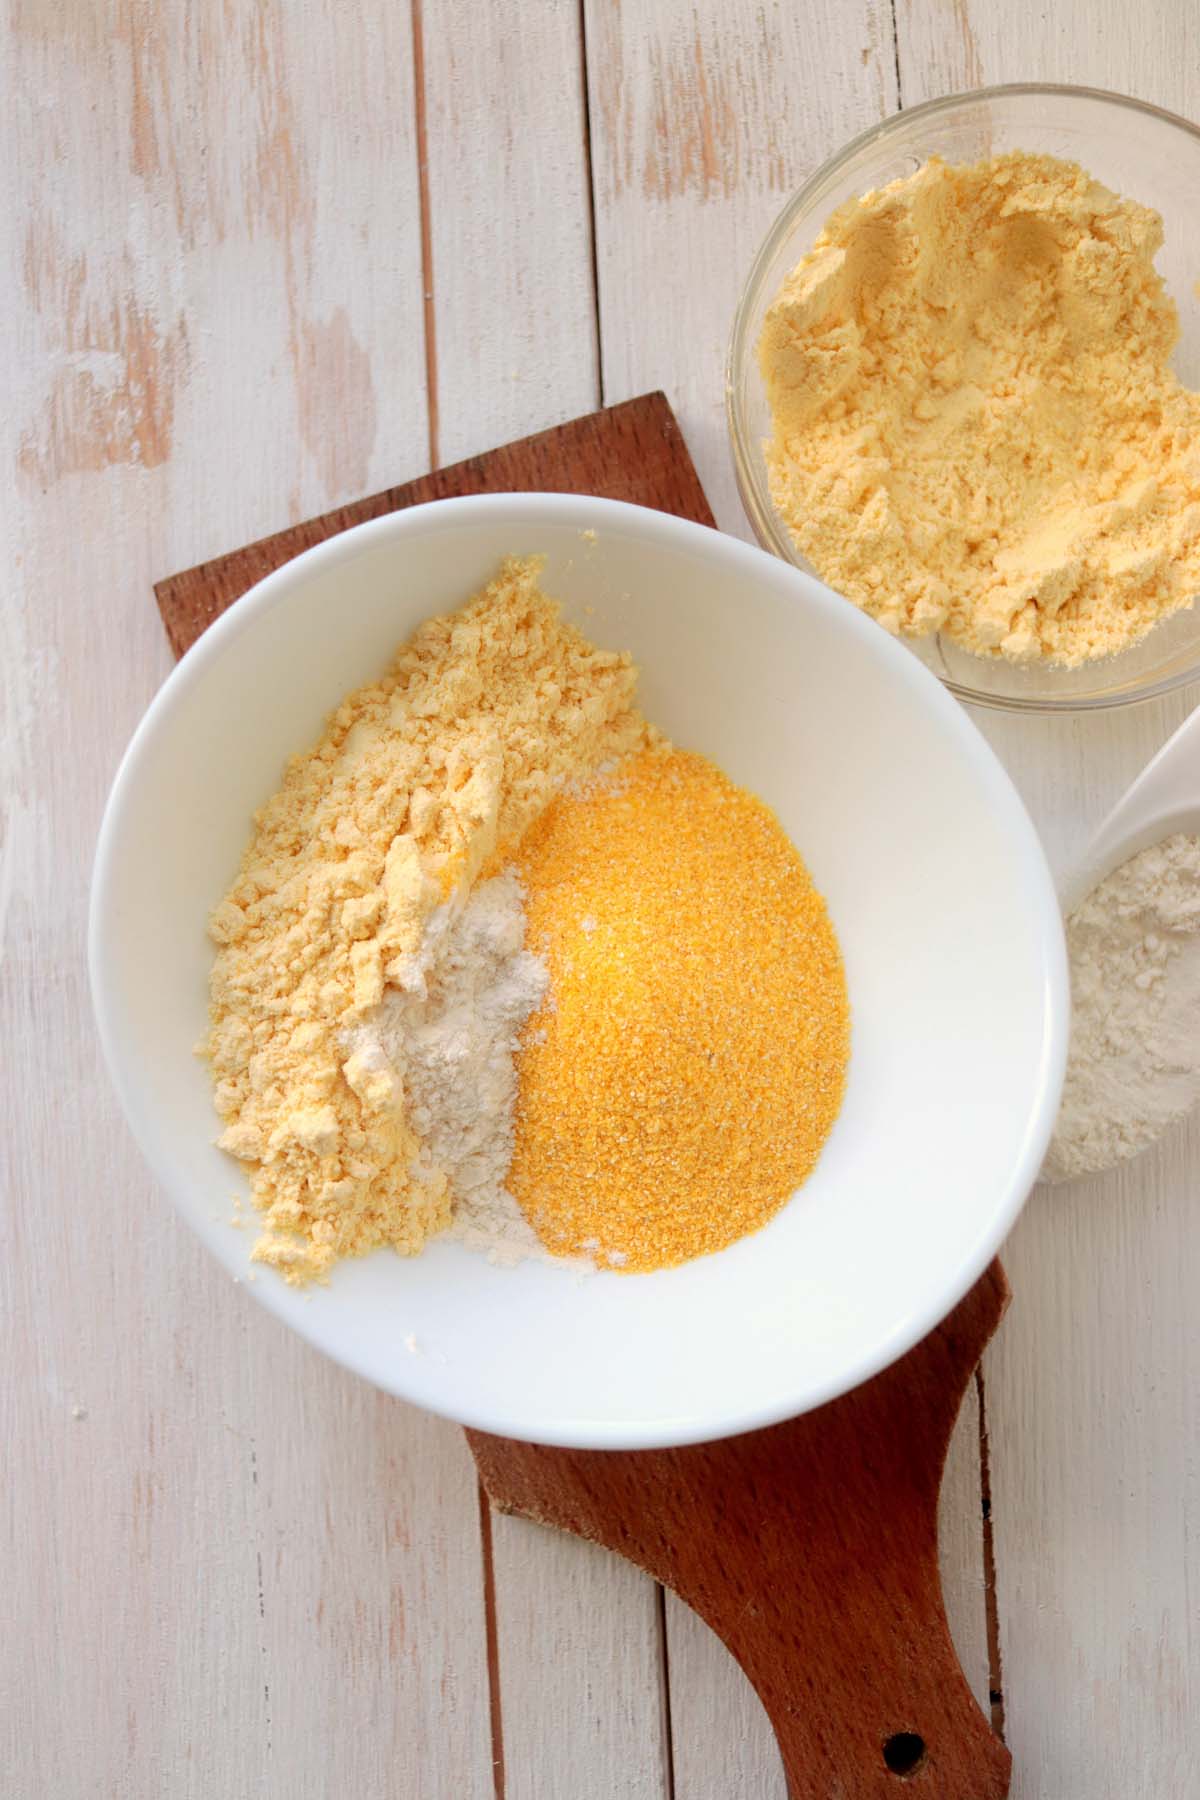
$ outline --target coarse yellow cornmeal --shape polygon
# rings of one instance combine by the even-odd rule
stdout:
[[[767,313],[758,351],[774,422],[767,457],[772,497],[796,544],[824,579],[895,632],[945,636],[973,654],[1074,665],[1123,650],[1200,591],[1200,395],[1181,386],[1169,364],[1178,333],[1177,312],[1152,262],[1162,242],[1162,220],[1148,207],[1112,194],[1073,163],[1015,151],[970,165],[948,166],[935,156],[910,175],[837,210]]]
[[[524,839],[515,861],[527,893],[528,944],[547,958],[551,995],[526,1028],[519,1066],[516,1141],[508,1185],[546,1246],[630,1271],[665,1267],[723,1247],[769,1220],[810,1173],[841,1106],[849,1048],[849,1012],[841,955],[830,919],[799,855],[771,811],[700,756],[658,747],[628,759],[594,791],[558,797]]]

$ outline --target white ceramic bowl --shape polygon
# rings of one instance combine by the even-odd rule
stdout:
[[[579,497],[505,495],[441,502],[368,523],[309,552],[263,581],[205,634],[156,696],[117,774],[98,845],[89,928],[93,1000],[120,1100],[147,1159],[183,1213],[230,1274],[246,1274],[252,1233],[226,1223],[241,1171],[217,1149],[208,1073],[192,1052],[205,1024],[209,909],[234,875],[255,808],[274,790],[287,755],[313,742],[330,707],[378,670],[425,616],[460,605],[511,551],[548,553],[545,587],[596,642],[631,649],[641,668],[644,709],[679,743],[705,752],[775,807],[827,898],[844,950],[853,1015],[852,1063],[844,1109],[811,1180],[765,1229],[718,1255],[651,1276],[591,1275],[538,1264],[505,1271],[447,1241],[406,1262],[387,1251],[337,1268],[330,1286],[306,1298],[263,1269],[250,1292],[318,1347],[400,1397],[494,1433],[583,1446],[640,1447],[705,1439],[756,1427],[816,1406],[872,1375],[917,1341],[955,1304],[998,1248],[1035,1178],[1057,1109],[1067,1036],[1067,978],[1056,898],[1036,834],[1002,768],[967,717],[928,671],[860,613],[784,562],[711,530],[640,508]]]

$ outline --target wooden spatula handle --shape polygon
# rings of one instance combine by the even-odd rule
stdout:
[[[1008,1791],[1011,1759],[976,1705],[953,1650],[941,1596],[937,1551],[938,1495],[951,1431],[968,1381],[1009,1300],[1003,1270],[995,1262],[947,1320],[904,1358],[860,1389],[798,1420],[718,1443],[654,1452],[591,1452],[554,1449],[468,1432],[485,1488],[495,1505],[609,1546],[671,1588],[707,1621],[742,1665],[763,1702],[778,1737],[793,1800],[898,1800],[907,1791],[926,1800],[1001,1800]]]

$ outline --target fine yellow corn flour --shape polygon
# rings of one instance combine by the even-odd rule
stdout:
[[[238,877],[210,921],[218,951],[211,979],[211,1026],[206,1046],[224,1131],[219,1144],[244,1162],[263,1221],[254,1255],[298,1282],[322,1275],[337,1259],[387,1244],[409,1254],[450,1221],[445,1175],[415,1173],[422,1165],[396,1075],[368,1053],[345,1048],[392,981],[403,981],[431,911],[446,894],[497,868],[563,784],[653,740],[634,704],[636,673],[627,655],[598,651],[560,620],[557,606],[538,589],[538,559],[514,560],[463,610],[424,624],[382,679],[350,695],[332,716],[319,743],[290,762],[281,788],[260,813]]]
[[[796,544],[825,580],[894,631],[921,636],[939,631],[968,652],[1071,666],[1122,650],[1200,590],[1200,396],[1182,387],[1168,364],[1178,333],[1176,310],[1152,264],[1163,230],[1155,211],[1110,192],[1073,163],[1016,152],[965,166],[930,159],[916,173],[841,207],[786,282],[766,318],[758,352],[774,421],[767,454],[772,497]]]

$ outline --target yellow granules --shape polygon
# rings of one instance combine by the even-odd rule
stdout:
[[[841,1105],[849,1047],[849,1015],[842,961],[832,924],[799,855],[769,809],[700,756],[658,748],[623,762],[612,782],[583,797],[561,795],[526,836],[515,861],[527,890],[528,945],[549,961],[552,997],[527,1028],[520,1061],[516,1141],[509,1186],[544,1243],[555,1252],[592,1254],[599,1264],[631,1270],[659,1269],[720,1248],[767,1222],[811,1171]]]
[[[507,561],[496,580],[460,612],[425,623],[382,678],[345,698],[314,748],[290,761],[281,789],[260,812],[238,878],[212,916],[210,930],[219,948],[211,978],[211,1027],[206,1046],[224,1131],[219,1144],[246,1164],[264,1228],[253,1255],[298,1282],[324,1274],[335,1260],[386,1244],[410,1254],[450,1219],[446,1176],[420,1165],[398,1072],[350,1046],[352,1031],[382,998],[386,984],[406,984],[430,913],[446,893],[503,859],[562,784],[646,743],[652,735],[633,705],[636,672],[627,655],[598,651],[559,619],[557,605],[538,590],[539,558]]]
[[[949,166],[934,156],[916,172],[840,207],[785,283],[766,316],[758,353],[774,420],[767,458],[772,496],[796,544],[823,578],[894,632],[943,636],[976,655],[1074,666],[1124,649],[1200,592],[1200,395],[1182,386],[1169,365],[1179,333],[1176,309],[1153,262],[1164,235],[1158,214],[1105,188],[1074,164],[1015,151],[972,164]]]

